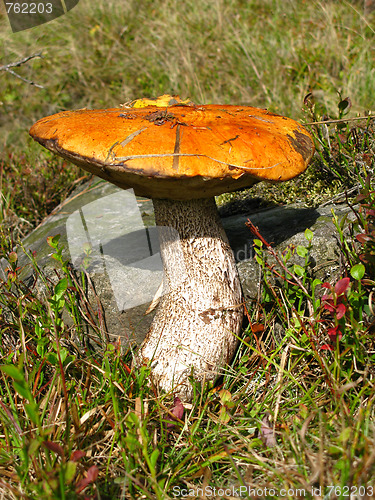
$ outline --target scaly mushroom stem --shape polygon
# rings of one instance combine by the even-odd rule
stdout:
[[[139,355],[140,361],[144,363],[151,362],[153,380],[165,391],[171,391],[186,401],[192,397],[192,388],[188,379],[191,374],[195,380],[214,380],[220,372],[221,368],[231,360],[237,345],[243,317],[242,292],[234,257],[218,214],[214,198],[207,198],[188,201],[179,201],[155,199],[154,204],[156,224],[159,228],[161,256],[164,264],[164,291],[148,335],[141,347]]]

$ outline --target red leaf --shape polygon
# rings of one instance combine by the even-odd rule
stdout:
[[[336,312],[336,317],[337,319],[341,319],[344,315],[346,311],[346,308],[344,304],[341,303],[337,305]]]
[[[325,301],[323,305],[324,309],[328,310],[330,312],[334,312],[335,310],[335,306],[333,300],[330,298],[324,299],[325,295],[324,297],[323,295],[322,300],[326,300]]]
[[[57,454],[62,457],[64,456],[64,452],[62,447],[58,444],[51,441],[44,441],[43,444],[45,447],[51,451],[55,452]]]
[[[330,289],[332,288],[330,284],[327,282],[326,282],[321,285],[323,288]]]
[[[338,328],[339,328],[337,325],[336,327],[332,327],[327,330],[327,332],[330,337],[335,336],[336,336]]]
[[[252,333],[260,333],[264,331],[264,325],[259,323],[253,323],[249,326],[251,326]]]
[[[264,445],[268,447],[269,448],[275,447],[276,445],[276,440],[273,427],[272,428],[272,424],[270,421],[270,416],[267,412],[266,414],[262,420],[261,429],[260,428],[261,440],[263,441]]]
[[[331,341],[335,343],[336,339],[341,340],[342,338],[342,334],[340,330],[339,331],[339,326],[335,326],[337,327],[329,328],[327,331],[328,336],[329,336]]]
[[[71,455],[70,460],[74,462],[77,462],[85,456],[85,452],[84,452],[80,450],[75,450]]]
[[[363,201],[363,200],[367,198],[367,195],[365,194],[361,194],[359,195],[355,198],[357,202]]]
[[[88,469],[85,479],[84,477],[81,481],[80,480],[76,487],[76,492],[79,493],[83,490],[89,485],[97,479],[99,473],[99,469],[95,464]]]
[[[331,300],[332,302],[332,295],[326,295],[326,294],[322,296],[322,301],[326,301]]]
[[[176,417],[177,418],[181,420],[183,416],[184,412],[184,407],[181,401],[177,396],[174,400],[174,405],[175,405],[172,411],[172,412]]]
[[[95,481],[97,479],[99,472],[98,466],[94,465],[90,467],[87,472],[87,479],[91,482]]]
[[[361,234],[356,235],[356,239],[361,243],[364,244],[370,240],[371,239],[368,235],[364,233],[359,233]]]
[[[177,419],[181,420],[183,416],[184,412],[184,407],[180,399],[181,398],[175,397],[174,400],[174,405],[170,412],[170,416],[173,420],[177,420]],[[167,428],[170,428],[176,425],[174,422],[169,421],[168,423],[167,421]]]
[[[350,278],[347,277],[342,279],[337,282],[334,288],[336,294],[338,295],[342,295],[346,291],[350,284]]]
[[[323,350],[328,350],[332,351],[334,350],[332,346],[327,344],[325,344],[321,346],[320,349]]]

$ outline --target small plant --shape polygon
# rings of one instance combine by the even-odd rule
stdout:
[[[360,261],[364,263],[366,267],[367,274],[370,276],[375,276],[375,189],[373,186],[374,182],[371,175],[368,175],[363,184],[360,194],[356,196],[354,202],[359,204],[359,208],[353,210],[357,220],[352,225],[352,234],[355,234],[355,239],[361,244],[359,255]]]
[[[262,299],[265,303],[277,301],[282,312],[287,316],[289,307],[295,310],[298,316],[313,313],[315,292],[316,286],[322,282],[317,279],[310,280],[310,254],[312,246],[313,232],[309,229],[305,229],[306,246],[301,245],[295,246],[290,245],[280,254],[274,250],[270,244],[261,236],[257,228],[249,220],[246,224],[256,237],[253,242],[255,254],[255,259],[260,266],[262,271],[263,283],[263,295]],[[276,291],[275,284],[283,291],[283,297],[286,301],[286,303],[281,300]],[[301,265],[295,262],[297,256],[303,260]],[[267,258],[267,253],[272,257],[272,265]]]
[[[329,312],[330,316],[332,316],[334,325],[329,327],[326,332],[332,345],[336,345],[336,341],[341,341],[345,327],[345,323],[341,321],[344,317],[347,310],[347,301],[346,292],[350,284],[350,279],[348,278],[341,279],[333,286],[328,283],[323,283],[322,287],[329,290],[331,292],[322,296],[321,300],[323,309]],[[324,345],[320,348],[326,348],[333,349],[333,347]]]
[[[360,121],[356,117],[354,122],[347,117],[352,105],[349,97],[343,98],[340,92],[338,92],[337,114],[333,116],[328,111],[326,107],[321,105],[314,97],[314,92],[306,95],[304,101],[306,112],[311,120],[310,125],[313,129],[316,143],[316,149],[319,160],[314,167],[323,172],[326,178],[337,184],[337,188],[343,187],[347,190],[358,184],[358,178],[371,171],[371,165],[373,157],[373,117],[364,115]]]

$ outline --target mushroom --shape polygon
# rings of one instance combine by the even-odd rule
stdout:
[[[308,132],[297,122],[262,109],[245,106],[223,105],[195,105],[188,101],[181,102],[178,97],[163,96],[154,102],[140,100],[127,107],[102,110],[81,110],[61,112],[40,120],[31,127],[30,135],[43,146],[98,176],[124,189],[133,188],[136,195],[147,196],[153,199],[156,225],[165,228],[160,233],[160,250],[164,268],[164,290],[149,332],[137,354],[137,364],[150,364],[153,381],[163,390],[172,391],[185,401],[192,397],[191,375],[198,381],[214,380],[225,364],[229,363],[237,347],[243,319],[243,297],[234,257],[218,215],[214,196],[248,187],[259,181],[287,181],[305,170],[314,152],[313,141]]]

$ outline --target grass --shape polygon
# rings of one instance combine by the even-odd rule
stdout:
[[[139,97],[175,93],[199,103],[220,102],[261,106],[297,119],[303,117],[302,104],[305,95],[312,90],[321,105],[331,112],[336,111],[337,91],[352,99],[354,113],[366,111],[371,104],[375,90],[373,61],[375,54],[372,17],[365,18],[360,5],[352,2],[278,1],[206,0],[200,3],[189,0],[182,5],[175,0],[108,2],[82,0],[67,15],[39,28],[11,34],[4,14],[0,17],[1,61],[13,62],[27,55],[43,52],[43,59],[34,59],[19,69],[21,75],[42,85],[44,89],[29,86],[9,74],[2,73],[1,114],[0,129],[8,145],[25,144],[27,128],[40,117],[64,109],[83,107],[110,107]]]
[[[200,103],[219,102],[259,105],[306,122],[318,122],[325,118],[346,120],[370,110],[375,95],[373,14],[365,18],[360,2],[254,1],[196,1],[94,2],[84,0],[64,17],[36,29],[11,35],[4,14],[0,14],[1,61],[3,65],[42,50],[44,56],[18,68],[19,74],[45,87],[40,90],[2,71],[0,102],[1,255],[8,259],[9,271],[0,286],[0,491],[4,498],[47,499],[114,498],[233,497],[241,491],[243,497],[327,498],[372,497],[375,470],[374,379],[374,318],[373,299],[375,260],[375,187],[372,180],[375,152],[374,119],[310,125],[318,150],[312,166],[299,180],[280,186],[256,186],[249,194],[280,204],[301,200],[313,206],[333,197],[345,200],[345,191],[349,191],[348,203],[353,207],[354,222],[336,220],[336,236],[340,244],[341,279],[327,285],[316,280],[309,257],[315,237],[307,231],[305,245],[275,256],[260,234],[256,234],[256,258],[263,274],[260,298],[249,305],[249,323],[231,367],[226,367],[217,387],[195,385],[195,397],[177,420],[178,402],[148,384],[148,369],[131,369],[133,354],[114,342],[94,352],[85,340],[85,326],[90,323],[100,340],[104,331],[100,317],[86,301],[87,277],[73,275],[61,257],[58,240],[50,240],[58,271],[57,285],[53,285],[33,260],[37,277],[45,282],[46,298],[40,299],[35,282],[22,283],[15,243],[40,222],[81,181],[82,171],[41,151],[27,136],[28,127],[39,117],[67,108],[114,106],[137,97],[176,93]],[[72,317],[70,328],[62,320],[63,309]]]
[[[2,318],[2,346],[0,422],[0,485],[10,498],[164,498],[199,495],[203,491],[217,498],[236,496],[233,492],[258,490],[265,497],[312,498],[314,492],[332,493],[329,498],[341,498],[359,488],[371,498],[375,465],[374,386],[374,350],[372,297],[374,281],[373,241],[355,234],[368,235],[373,218],[366,211],[375,205],[374,191],[368,180],[363,186],[357,212],[360,221],[348,226],[353,238],[344,238],[343,227],[337,227],[344,263],[343,278],[335,284],[324,284],[313,278],[309,254],[314,244],[313,234],[306,230],[306,244],[276,257],[277,267],[268,265],[274,252],[254,228],[256,258],[263,272],[261,298],[251,305],[250,325],[245,332],[232,366],[225,369],[220,387],[196,386],[192,404],[186,404],[180,419],[172,417],[178,403],[149,384],[148,368],[131,369],[133,352],[122,353],[119,343],[109,344],[98,352],[85,348],[84,325],[89,321],[100,335],[100,317],[84,315],[83,311],[89,311],[82,286],[61,258],[58,239],[49,240],[56,259],[61,265],[60,279],[54,287],[47,283],[46,301],[38,300],[35,288],[20,281],[15,252],[9,254],[10,269],[1,289]],[[72,317],[75,326],[70,330],[60,317],[64,307]],[[298,252],[300,264],[292,263],[292,252]],[[279,342],[272,333],[277,330],[283,332]]]

